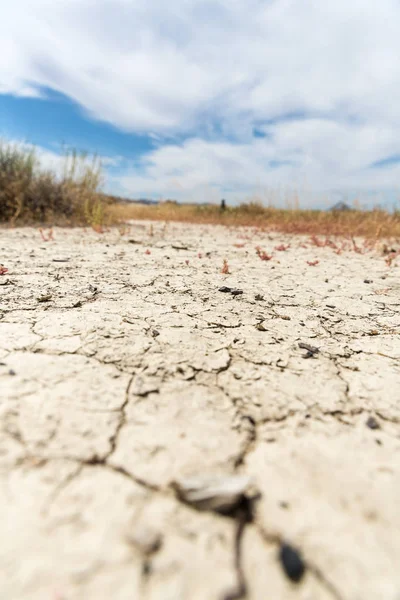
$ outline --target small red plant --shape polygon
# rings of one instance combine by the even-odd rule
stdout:
[[[8,268],[3,267],[3,265],[0,265],[0,275],[3,275],[7,273],[8,272]]]
[[[310,266],[315,266],[319,264],[319,260],[315,260],[313,261],[307,261],[307,264]]]
[[[203,254],[199,252],[198,254],[198,258],[201,259],[203,255],[201,255]]]
[[[341,251],[343,251],[348,250],[348,246],[346,242],[347,241],[343,241],[341,247]]]
[[[338,248],[337,244],[331,240],[330,239],[326,239],[325,244],[325,246],[332,248],[333,250],[337,250]]]
[[[185,263],[188,267],[189,263],[189,260],[187,259],[186,258]]]
[[[223,266],[221,270],[221,273],[224,274],[229,274],[230,272],[228,262],[225,258],[223,261]]]
[[[39,228],[39,230],[41,237],[44,242],[53,241],[54,241],[53,232],[52,228],[50,228],[48,233],[47,236],[47,238],[42,228]]]
[[[264,261],[267,261],[271,260],[273,256],[268,254],[258,246],[256,248],[256,252],[260,259]]]
[[[314,245],[318,247],[322,247],[325,246],[325,242],[319,239],[316,235],[312,235],[310,238],[309,242]]]
[[[275,250],[280,251],[287,251],[290,246],[290,244],[284,245],[286,244],[281,244],[277,246],[276,245]]]
[[[354,238],[352,238],[352,243],[353,249],[355,252],[359,254],[363,254],[363,252],[362,248],[358,246]]]
[[[146,249],[145,253],[146,255],[150,255],[151,253],[152,252],[148,249]]]

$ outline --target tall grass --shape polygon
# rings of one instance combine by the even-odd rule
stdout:
[[[376,209],[368,211],[357,210],[341,211],[329,211],[294,208],[290,209],[281,209],[270,207],[264,207],[261,203],[253,202],[233,207],[229,207],[222,211],[219,206],[207,205],[181,205],[170,202],[166,202],[151,206],[132,203],[117,203],[110,206],[110,214],[112,219],[122,221],[132,219],[139,219],[209,224],[220,224],[230,226],[249,226],[290,233],[341,236],[359,236],[379,238],[390,237],[400,238],[400,212],[390,212],[380,209]]]
[[[91,157],[86,154],[79,154],[75,151],[65,153],[62,166],[58,172],[43,168],[34,148],[0,141],[0,221],[13,224],[35,222],[69,224],[80,224],[101,225],[104,218],[103,201],[99,193],[102,180],[101,162],[95,157]]]
[[[7,222],[15,225],[36,222],[66,225],[89,225],[101,232],[104,225],[138,219],[227,225],[232,226],[251,226],[290,233],[316,234],[344,236],[387,237],[400,238],[400,211],[390,213],[380,209],[365,211],[355,209],[346,211],[301,210],[295,200],[287,210],[264,205],[258,201],[251,201],[222,211],[218,205],[179,204],[169,201],[151,206],[126,202],[122,199],[101,193],[103,178],[101,163],[96,156],[91,156],[74,151],[65,153],[61,170],[44,169],[34,148],[0,141],[0,222]]]

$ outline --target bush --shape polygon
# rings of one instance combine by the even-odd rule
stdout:
[[[56,222],[94,225],[101,226],[105,216],[103,204],[99,190],[102,180],[101,165],[95,156],[91,161],[87,155],[74,152],[65,155],[62,174],[43,169],[33,147],[28,149],[21,145],[12,145],[6,142],[0,142],[0,221],[13,223],[37,221],[42,222]]]

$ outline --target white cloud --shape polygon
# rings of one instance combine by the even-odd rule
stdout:
[[[143,132],[157,136],[191,135],[183,147],[163,146],[150,155],[140,171],[130,169],[122,182],[129,193],[138,190],[171,195],[165,188],[175,180],[182,193],[195,195],[206,185],[222,191],[235,187],[239,194],[250,186],[268,186],[301,181],[317,188],[347,186],[391,186],[397,183],[398,168],[368,169],[369,164],[400,152],[400,140],[396,139],[400,116],[400,80],[398,75],[400,4],[397,0],[219,0],[111,0],[15,0],[3,7],[0,25],[0,93],[34,95],[39,87],[52,87],[77,101],[95,118],[107,121],[126,131]],[[254,125],[267,132],[268,138],[252,138]],[[271,161],[290,163],[271,168]],[[303,118],[284,120],[289,113]],[[267,126],[264,122],[282,119]]]
[[[191,139],[180,146],[167,145],[154,151],[139,165],[119,175],[119,181],[126,193],[135,196],[153,194],[192,201],[209,200],[215,201],[223,195],[233,201],[240,201],[248,194],[255,194],[267,201],[270,197],[276,202],[285,203],[288,194],[299,193],[303,206],[321,200],[323,191],[338,189],[353,190],[353,195],[364,194],[369,190],[385,189],[389,191],[397,187],[400,180],[400,164],[378,169],[371,167],[383,157],[394,155],[399,146],[396,131],[369,125],[347,125],[319,119],[305,121],[283,122],[264,128],[268,136],[237,144]]]

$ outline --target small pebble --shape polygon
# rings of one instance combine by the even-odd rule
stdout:
[[[47,302],[51,300],[52,299],[52,295],[50,294],[46,294],[37,298],[37,301],[40,302]]]
[[[311,358],[315,356],[315,355],[319,353],[319,348],[310,345],[306,343],[301,342],[298,343],[299,348],[304,349],[307,351],[303,356],[303,358]]]
[[[279,554],[279,558],[283,569],[288,578],[292,581],[296,583],[300,582],[304,575],[306,567],[303,559],[299,551],[290,545],[286,543],[282,543],[280,549]]]
[[[375,417],[371,416],[370,416],[366,422],[367,427],[373,430],[376,430],[381,428],[380,424]]]
[[[230,293],[234,296],[243,294],[243,290],[232,288],[225,286],[221,286],[223,287],[219,288],[219,291],[225,293]]]

